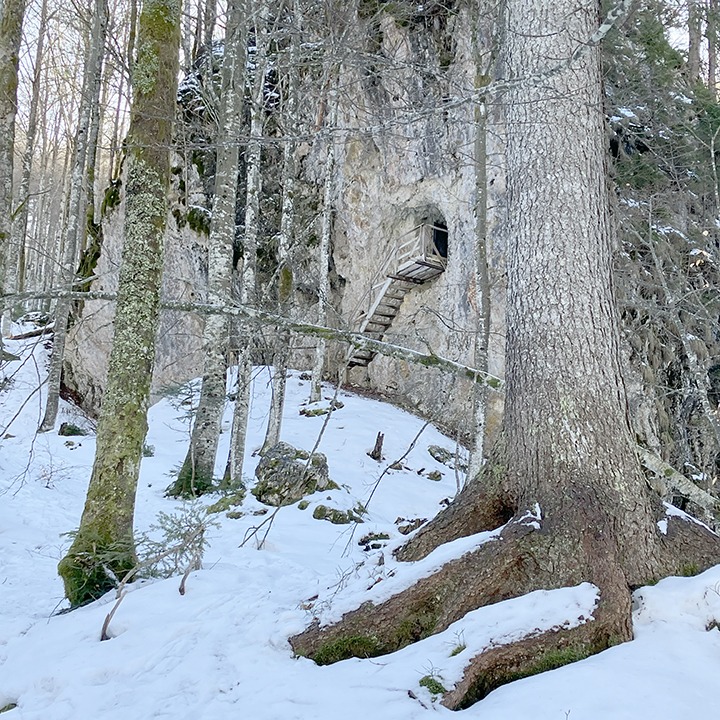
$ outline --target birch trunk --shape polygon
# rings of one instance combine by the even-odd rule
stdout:
[[[476,198],[475,216],[476,222],[476,243],[474,261],[474,271],[478,316],[475,334],[474,361],[475,368],[487,373],[490,323],[490,287],[488,274],[486,244],[487,240],[487,171],[486,112],[484,107],[478,106],[475,111],[475,152]],[[480,472],[484,462],[484,453],[488,394],[487,386],[476,383],[473,386],[473,441],[468,466],[467,479],[474,479]],[[477,63],[480,68],[478,57]]]
[[[119,283],[113,345],[97,434],[96,456],[80,527],[70,549],[58,566],[64,582],[66,595],[74,606],[86,603],[106,593],[136,562],[132,531],[135,495],[147,425],[147,412],[159,311],[164,237],[168,211],[172,125],[176,104],[181,5],[175,0],[145,0],[139,23],[139,53],[133,75],[134,96],[128,142],[127,173],[123,256]]]
[[[73,154],[66,225],[63,243],[62,263],[60,269],[60,282],[63,287],[70,288],[73,282],[79,247],[84,227],[83,196],[85,172],[88,150],[88,143],[93,107],[98,106],[102,68],[108,19],[108,0],[96,0],[89,46],[84,71],[83,88]],[[71,305],[68,300],[60,299],[57,304],[55,312],[54,339],[48,374],[46,409],[38,432],[48,432],[54,428],[58,411],[63,360]]]
[[[238,170],[239,148],[236,139],[240,136],[242,128],[242,104],[245,76],[246,40],[243,23],[242,2],[235,0],[230,6],[225,42],[225,53],[223,62],[220,125],[217,140],[218,145],[212,220],[208,251],[208,303],[226,305],[231,299]],[[204,359],[201,395],[195,418],[190,446],[177,480],[168,492],[175,496],[193,497],[208,491],[212,486],[217,449],[226,397],[226,375],[229,332],[229,320],[226,315],[209,315],[205,323],[203,339]]]
[[[288,315],[293,286],[293,274],[290,259],[290,250],[293,239],[295,219],[295,209],[296,143],[292,138],[296,137],[298,128],[296,100],[299,70],[299,48],[302,23],[302,14],[299,0],[294,0],[292,21],[293,25],[287,73],[287,102],[285,112],[285,135],[283,149],[283,188],[281,224],[278,251],[278,312],[282,315]],[[279,329],[274,357],[274,365],[272,381],[272,398],[266,435],[261,452],[263,454],[280,441],[287,380],[287,368],[291,333]]]
[[[32,163],[38,126],[37,122],[45,38],[47,26],[47,0],[42,1],[34,65],[31,100],[30,104],[25,149],[23,155],[21,181],[15,204],[13,224],[13,233],[14,241],[20,249],[18,267],[18,279],[17,286],[19,293],[25,289],[25,276],[26,254],[24,249],[27,245],[26,239],[28,224],[30,179],[32,170]]]
[[[333,133],[335,127],[337,115],[337,103],[336,90],[333,89],[329,94],[328,102],[331,107],[329,126],[327,130],[327,152],[325,164],[322,221],[320,244],[318,254],[318,300],[317,323],[321,325],[327,325],[327,313],[329,280],[328,276],[332,222],[332,216],[335,145]],[[310,402],[318,402],[322,399],[321,387],[326,351],[326,341],[320,338],[317,345],[315,361],[312,374],[310,397]]]
[[[265,114],[264,93],[267,68],[268,34],[268,5],[263,2],[249,2],[254,22],[256,46],[255,73],[252,91],[251,124],[246,156],[246,195],[245,226],[243,238],[243,262],[241,276],[240,299],[243,304],[255,304],[257,298],[256,287],[256,269],[259,227],[260,202],[262,190],[261,156]],[[238,373],[229,462],[226,474],[233,488],[241,484],[250,400],[252,365],[251,357],[252,345],[247,325],[240,325],[237,332],[240,337],[238,352]]]
[[[25,0],[3,0],[0,12],[0,296],[4,294],[11,237],[12,224],[11,220],[13,173],[13,161],[16,109],[17,105],[18,62],[25,5]],[[7,329],[3,327],[0,331],[0,363],[3,362],[2,334]],[[5,315],[3,301],[0,297],[0,317],[4,319]]]

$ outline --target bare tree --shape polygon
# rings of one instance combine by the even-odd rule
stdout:
[[[242,129],[242,112],[245,77],[246,37],[243,13],[244,3],[239,0],[233,0],[228,9],[222,76],[220,123],[217,136],[217,160],[212,219],[208,251],[208,293],[210,303],[225,304],[231,299],[237,191],[239,147],[237,141]],[[177,480],[170,490],[171,495],[194,496],[207,491],[212,485],[217,448],[226,396],[226,375],[229,328],[228,317],[221,315],[211,315],[206,319],[203,338],[204,354],[203,376],[200,401],[195,416],[190,446]]]
[[[15,199],[15,206],[13,224],[13,234],[14,242],[19,249],[18,256],[18,273],[17,290],[23,292],[25,284],[25,270],[26,260],[25,253],[30,195],[30,185],[33,157],[35,150],[38,121],[38,111],[40,96],[43,59],[48,16],[48,0],[42,0],[39,24],[37,31],[37,41],[34,64],[31,96],[25,145],[22,162],[22,174],[18,193]]]
[[[73,281],[85,216],[83,202],[89,139],[93,109],[98,105],[108,17],[107,0],[95,0],[90,39],[85,64],[83,86],[73,156],[63,254],[61,269],[61,284],[69,288]],[[60,299],[55,309],[54,339],[47,384],[47,396],[45,413],[38,431],[47,432],[54,428],[58,410],[63,361],[70,311],[70,302]]]
[[[114,338],[105,393],[98,427],[96,456],[80,527],[71,547],[57,568],[65,583],[65,594],[74,606],[94,600],[112,587],[136,562],[132,531],[135,495],[147,425],[147,413],[156,334],[159,314],[163,248],[168,209],[172,128],[176,104],[180,26],[180,3],[175,0],[145,0],[139,22],[139,52],[133,73],[133,102],[128,147],[123,257],[114,325]]]
[[[246,202],[243,241],[243,257],[240,284],[240,302],[254,304],[257,299],[257,256],[262,184],[261,161],[265,114],[265,85],[268,66],[269,18],[268,3],[248,0],[248,4],[252,9],[255,37],[254,79],[253,77],[250,135],[246,153]],[[233,417],[231,445],[228,471],[229,481],[234,486],[241,483],[250,399],[252,363],[252,347],[247,326],[239,326],[238,330],[240,337],[239,341],[236,398]]]
[[[330,244],[332,228],[333,206],[335,150],[335,141],[333,132],[337,117],[337,91],[332,83],[336,83],[335,72],[331,69],[328,74],[328,81],[331,85],[327,101],[330,107],[329,123],[326,136],[326,155],[324,173],[323,201],[321,223],[321,234],[318,252],[318,298],[317,323],[323,325],[327,323],[327,311],[328,305]],[[326,351],[326,341],[321,337],[317,344],[312,376],[310,396],[310,402],[316,402],[321,400],[321,387]]]
[[[290,260],[290,250],[293,242],[296,208],[295,198],[296,174],[296,143],[294,139],[298,135],[299,124],[297,114],[297,96],[299,81],[299,55],[302,24],[302,10],[300,0],[293,0],[291,38],[286,71],[286,103],[283,114],[284,137],[283,143],[282,196],[282,210],[278,249],[277,295],[279,314],[288,314],[293,287],[293,272]],[[276,343],[272,384],[272,398],[266,435],[261,452],[263,453],[280,441],[285,396],[290,339],[290,333],[280,330]]]
[[[25,9],[25,0],[3,0],[0,10],[0,296],[3,294],[12,228],[11,216],[12,210],[13,160],[15,132],[15,120],[17,104],[18,58],[22,32],[22,26]],[[0,328],[0,364],[3,360],[2,337],[2,328]],[[4,308],[0,300],[0,316],[4,317]]]

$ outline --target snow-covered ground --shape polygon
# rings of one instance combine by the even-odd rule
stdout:
[[[259,551],[256,540],[264,536],[267,526],[241,548],[247,534],[271,516],[251,494],[233,519],[219,513],[202,569],[189,575],[185,596],[178,593],[179,578],[135,583],[109,625],[110,640],[100,642],[101,625],[114,603],[113,594],[71,613],[57,614],[65,605],[55,567],[69,541],[62,535],[78,526],[93,459],[94,437],[34,436],[41,414],[41,394],[35,391],[45,374],[45,352],[41,343],[9,341],[6,349],[23,357],[9,367],[10,378],[0,395],[0,707],[17,704],[3,717],[44,720],[141,720],[145,718],[287,720],[409,719],[449,713],[419,681],[429,675],[448,688],[461,677],[464,665],[483,647],[537,630],[581,622],[591,615],[597,597],[591,585],[541,592],[474,611],[444,632],[388,656],[367,660],[351,659],[325,668],[293,655],[287,638],[303,629],[315,615],[329,620],[369,599],[379,601],[427,574],[444,561],[492,539],[492,533],[456,541],[417,564],[396,564],[389,551],[403,540],[395,520],[432,517],[456,491],[455,472],[431,458],[427,447],[438,444],[455,454],[455,443],[415,417],[389,405],[340,392],[343,407],[333,414],[318,449],[328,457],[330,476],[341,488],[313,495],[306,510],[294,505],[279,510]],[[635,593],[635,640],[578,663],[505,686],[460,715],[475,719],[648,720],[712,717],[720,708],[720,631],[720,565],[695,578],[670,578]],[[147,531],[160,511],[172,512],[179,504],[162,496],[188,444],[187,388],[151,408],[148,442],[155,454],[143,460],[137,501],[136,528]],[[325,419],[299,414],[310,387],[295,371],[289,381],[282,439],[309,451]],[[266,424],[270,397],[268,369],[256,369],[245,471],[252,478]],[[313,518],[313,508],[320,503],[343,510],[365,504],[364,524],[337,525]],[[370,533],[390,535],[383,547],[366,551],[357,542]],[[385,432],[384,462],[368,457],[378,431]],[[59,421],[86,422],[65,403]],[[382,471],[403,456],[417,437],[400,470]],[[220,459],[227,456],[228,431],[221,438]],[[443,473],[439,482],[427,477],[433,470]]]

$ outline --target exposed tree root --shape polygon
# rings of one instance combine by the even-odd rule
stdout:
[[[415,561],[423,558],[439,546],[458,538],[497,528],[505,524],[516,513],[516,501],[505,487],[504,454],[504,447],[502,436],[493,450],[492,457],[485,466],[480,475],[468,482],[452,503],[421,529],[395,553],[397,558],[402,561]]]
[[[632,638],[630,578],[622,566],[621,554],[612,535],[582,522],[586,516],[580,511],[574,522],[556,528],[545,522],[540,530],[527,512],[521,512],[506,524],[498,538],[444,565],[440,570],[378,605],[367,603],[347,614],[335,625],[321,628],[317,619],[307,630],[289,640],[297,654],[313,658],[319,664],[328,664],[351,657],[372,657],[385,654],[442,631],[474,609],[541,589],[548,590],[589,581],[601,589],[600,602],[591,620],[576,628],[550,631],[506,645],[491,647],[471,660],[461,681],[443,698],[443,704],[452,709],[465,708],[502,684],[581,659]],[[669,516],[652,544],[654,551],[644,565],[642,582],[648,582],[670,574],[693,574],[720,561],[720,538],[699,524],[681,517]],[[630,563],[634,581],[639,564],[634,560]]]
[[[451,690],[444,695],[442,702],[444,706],[454,710],[464,709],[487,696],[491,691],[509,682],[553,669],[588,657],[621,642],[631,639],[631,629],[627,620],[629,616],[629,607],[624,608],[625,612],[607,612],[612,603],[602,599],[591,620],[571,629],[552,630],[514,642],[489,648],[472,659],[466,668],[462,680]]]

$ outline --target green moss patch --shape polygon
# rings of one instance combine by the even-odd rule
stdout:
[[[350,636],[336,639],[323,644],[314,655],[313,660],[319,665],[327,665],[353,657],[366,658],[375,657],[384,653],[384,648],[377,638],[361,636]]]
[[[71,423],[64,422],[62,423],[58,432],[58,435],[63,436],[86,436],[88,433],[83,429]]]
[[[428,689],[431,694],[436,695],[444,695],[447,691],[441,683],[434,677],[430,675],[427,675],[420,679],[419,684],[422,687]]]
[[[233,508],[241,505],[244,500],[246,493],[244,487],[241,490],[228,494],[219,499],[218,501],[207,507],[207,513],[212,514],[231,511]]]
[[[343,511],[320,504],[316,507],[313,513],[315,519],[328,521],[334,524],[348,524],[352,522],[359,523],[363,523],[362,515],[364,508],[359,504],[351,510]]]

